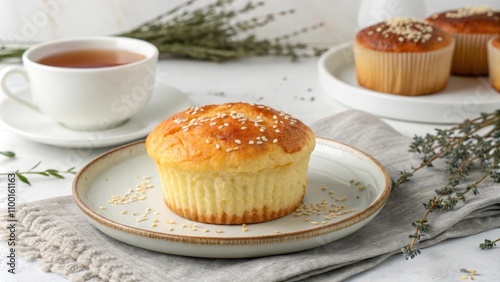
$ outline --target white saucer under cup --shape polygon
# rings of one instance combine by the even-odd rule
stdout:
[[[111,129],[91,131],[81,131],[68,129],[52,119],[21,105],[11,99],[5,99],[0,102],[0,123],[4,128],[25,138],[36,142],[50,145],[73,148],[96,148],[112,146],[122,144],[145,137],[160,122],[175,113],[184,110],[189,107],[191,103],[187,95],[176,89],[164,83],[157,83],[151,99],[147,105],[125,123],[120,126]],[[29,88],[19,94],[28,96]]]

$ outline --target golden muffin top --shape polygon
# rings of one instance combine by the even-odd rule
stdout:
[[[438,50],[447,46],[452,43],[452,38],[442,30],[429,23],[412,18],[393,18],[386,21],[378,23],[363,29],[357,33],[355,40],[358,46],[379,51],[390,52],[421,52]]]
[[[500,11],[499,11],[487,6],[478,6],[476,7],[467,7],[436,13],[428,17],[426,20],[447,32],[452,33],[481,34],[491,34],[500,33]]]
[[[299,161],[305,156],[311,153],[315,145],[315,138],[311,129],[299,120],[283,112],[264,105],[237,102],[218,105],[208,105],[193,107],[173,115],[159,124],[148,136],[146,142],[146,149],[148,153],[158,164],[176,167],[182,169],[198,171],[212,171],[221,170],[243,172],[247,171],[252,172],[272,167],[285,166]]]

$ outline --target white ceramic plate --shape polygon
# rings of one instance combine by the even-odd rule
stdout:
[[[40,143],[63,147],[84,148],[94,148],[105,147],[113,145],[122,144],[145,137],[159,122],[177,112],[185,109],[191,105],[189,98],[178,90],[165,84],[157,84],[150,102],[147,106],[122,125],[118,127],[110,129],[98,131],[78,131],[69,129],[62,126],[53,120],[41,114],[21,105],[10,99],[6,99],[0,102],[0,124],[7,129],[30,140]],[[25,89],[21,95],[27,95],[29,90]]]
[[[451,76],[446,88],[438,93],[430,95],[414,97],[408,97],[378,92],[361,87],[357,82],[352,47],[352,43],[345,43],[329,50],[322,55],[318,63],[319,79],[323,89],[339,102],[351,108],[359,109],[382,117],[417,122],[448,124],[460,123],[463,119],[476,117],[482,112],[492,112],[500,107],[500,94],[491,87],[487,77],[469,77]]]
[[[268,222],[248,225],[245,233],[241,225],[214,225],[194,222],[178,216],[171,212],[164,203],[154,162],[146,155],[144,142],[140,141],[126,145],[110,151],[98,157],[80,170],[73,183],[73,196],[76,203],[90,223],[107,235],[129,244],[155,251],[187,256],[229,258],[263,256],[295,252],[323,245],[353,233],[373,219],[388,199],[390,192],[390,178],[384,167],[375,159],[357,149],[327,139],[317,138],[317,145],[311,157],[309,173],[309,181],[304,200],[305,204],[319,204],[324,198],[329,205],[334,204],[346,206],[343,210],[355,210],[328,220],[324,219],[325,215],[297,216],[293,214]],[[121,195],[142,181],[144,176],[153,176],[150,180],[154,188],[148,189],[146,199],[122,205],[107,203],[112,195]],[[367,186],[364,190],[349,182],[354,179]],[[146,213],[147,220],[138,221]],[[151,226],[158,219],[157,226]],[[318,224],[312,224],[315,220]]]

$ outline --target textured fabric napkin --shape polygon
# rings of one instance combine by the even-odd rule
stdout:
[[[250,259],[205,259],[177,256],[149,251],[122,243],[103,234],[91,226],[83,217],[70,197],[62,197],[25,204],[21,206],[17,215],[21,228],[18,232],[18,241],[22,246],[22,255],[38,261],[44,270],[58,273],[71,280],[78,281],[268,281],[299,280],[312,278],[316,281],[340,281],[375,266],[390,256],[399,253],[400,248],[409,243],[408,235],[413,231],[410,223],[422,215],[422,203],[433,196],[434,190],[449,177],[437,169],[427,169],[418,173],[411,182],[393,191],[386,205],[374,220],[358,231],[349,236],[321,247],[297,253]],[[408,153],[409,138],[400,135],[376,117],[359,111],[349,111],[322,120],[312,125],[316,135],[330,138],[356,147],[372,155],[385,165],[393,178],[397,177],[398,171],[419,164],[418,156]],[[494,228],[500,227],[500,194],[497,187],[493,183],[480,187],[480,196],[470,196],[466,204],[461,204],[453,211],[431,213],[432,228],[419,247],[423,248],[449,238],[465,236]]]

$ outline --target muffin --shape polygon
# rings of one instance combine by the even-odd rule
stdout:
[[[487,45],[488,55],[488,59],[489,71],[490,81],[493,88],[500,92],[500,37],[496,37],[490,39]]]
[[[195,221],[216,224],[236,224],[264,222],[284,216],[294,211],[300,205],[305,193],[309,158],[315,146],[315,137],[310,128],[300,121],[285,113],[266,106],[239,102],[216,105],[208,105],[191,108],[173,115],[159,124],[148,136],[146,142],[146,149],[150,157],[155,161],[160,178],[164,200],[169,209],[180,216]]]
[[[428,23],[411,18],[394,18],[365,28],[357,33],[353,47],[354,51],[355,64],[358,84],[366,88],[386,93],[408,96],[415,96],[435,93],[446,87],[449,77],[454,44],[453,39],[446,33]]]
[[[487,44],[488,40],[500,33],[500,11],[496,11],[489,7],[484,6],[482,7],[470,7],[436,13],[427,18],[427,21],[440,28],[451,35],[455,40],[456,45],[452,63],[452,74],[468,76],[477,76],[488,75]]]

